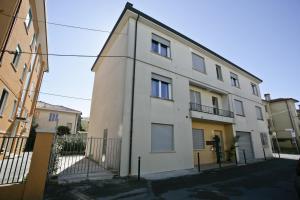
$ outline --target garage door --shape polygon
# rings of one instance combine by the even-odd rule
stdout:
[[[249,161],[254,159],[254,154],[252,146],[251,135],[249,132],[236,132],[239,137],[238,142],[239,150],[239,154],[240,162],[244,162],[244,159],[243,150],[245,150],[245,155],[248,162],[249,159]]]

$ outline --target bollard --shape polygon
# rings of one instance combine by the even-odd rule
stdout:
[[[198,151],[197,155],[198,161],[198,172],[200,172],[200,153]]]
[[[263,147],[264,160],[268,160],[266,158],[265,149]]]
[[[236,165],[238,165],[237,156],[236,147],[235,150],[235,154],[234,152],[235,157],[235,161]]]
[[[243,149],[243,153],[245,164],[247,164],[246,156],[245,151],[245,149]]]
[[[138,180],[140,180],[140,167],[141,161],[141,157],[139,155],[138,160]]]

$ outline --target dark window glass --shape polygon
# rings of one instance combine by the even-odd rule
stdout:
[[[152,41],[152,51],[158,53],[159,53],[159,43],[157,41],[153,40]]]
[[[161,82],[161,98],[164,99],[169,99],[169,90],[168,86],[169,84],[165,82]]]
[[[167,48],[169,48],[165,45],[161,44],[161,53],[159,53],[163,56],[167,57]]]
[[[159,81],[155,79],[152,79],[152,90],[151,95],[154,97],[159,97]]]

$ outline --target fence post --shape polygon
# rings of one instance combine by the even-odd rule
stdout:
[[[265,150],[263,146],[263,150],[264,160],[268,160],[266,158]]]
[[[27,181],[26,181],[22,200],[32,200],[30,199],[42,200],[46,182],[49,162],[54,134],[52,133],[37,133],[35,142],[32,155],[31,163],[28,175]]]
[[[90,139],[89,149],[89,153],[87,158],[88,162],[87,175],[87,179],[89,177],[89,173],[90,163],[90,159],[89,158],[91,154],[92,144],[92,136]]]
[[[243,149],[243,153],[245,164],[247,164],[246,156],[245,151],[245,149]]]
[[[197,152],[197,156],[198,166],[198,172],[200,172],[200,154],[201,153]]]
[[[237,156],[236,147],[235,145],[234,150],[235,154],[234,152],[235,157],[235,161],[236,165],[238,165]]]
[[[140,170],[141,158],[142,157],[138,156],[138,180],[140,180]]]

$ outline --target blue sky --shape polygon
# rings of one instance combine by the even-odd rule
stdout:
[[[264,81],[261,86],[262,93],[271,93],[272,98],[283,97],[292,97],[300,100],[299,84],[300,74],[300,28],[300,0],[289,0],[285,1],[279,0],[253,0],[249,1],[241,0],[216,1],[212,0],[177,1],[167,0],[137,0],[131,2],[138,9],[200,43],[259,77]],[[47,11],[48,21],[60,23],[107,30],[111,30],[125,5],[126,1],[116,0],[112,1],[92,0],[81,1],[67,0],[47,0]],[[49,63],[50,71],[45,76],[40,91],[84,98],[91,98],[92,94],[94,74],[90,70],[95,58],[55,57],[49,56]],[[109,34],[48,25],[48,37],[49,53],[97,55]],[[90,101],[71,99],[40,94],[40,100],[55,104],[67,106],[82,111],[84,116],[89,116],[90,108]]]

